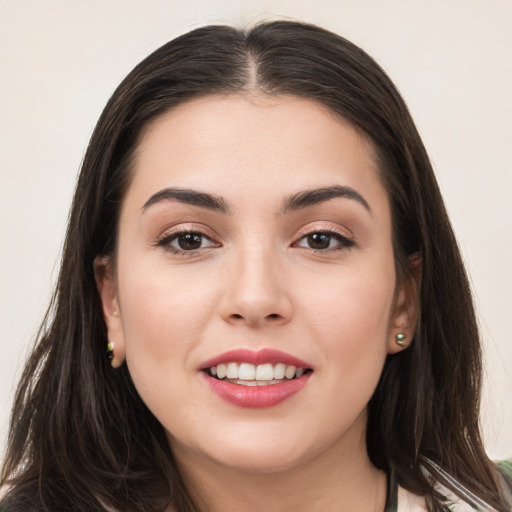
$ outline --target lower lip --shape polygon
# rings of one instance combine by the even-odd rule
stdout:
[[[223,400],[235,406],[247,408],[264,408],[274,406],[286,400],[301,390],[306,385],[312,372],[308,372],[301,377],[282,382],[282,383],[265,386],[246,386],[223,381],[211,377],[204,373],[203,374],[210,389]]]

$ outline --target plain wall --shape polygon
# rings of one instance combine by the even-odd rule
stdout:
[[[508,0],[350,0],[328,1],[277,0],[273,1],[197,0],[0,0],[0,287],[0,454],[4,447],[10,404],[26,353],[44,314],[57,273],[62,242],[76,175],[92,129],[111,92],[135,64],[157,47],[179,34],[206,23],[226,23],[240,26],[278,16],[296,18],[322,25],[358,43],[383,65],[404,95],[431,156],[470,273],[484,339],[486,374],[482,411],[486,445],[491,457],[512,457],[512,347],[510,331],[512,304],[512,2]]]

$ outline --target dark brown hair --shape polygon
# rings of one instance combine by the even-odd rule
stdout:
[[[426,495],[430,510],[440,510],[432,484],[421,469],[430,459],[499,511],[510,510],[500,495],[496,469],[483,451],[478,421],[481,374],[480,343],[468,280],[429,160],[405,103],[386,74],[365,52],[341,37],[312,25],[280,21],[261,24],[245,32],[219,25],[201,28],[170,41],[139,64],[118,87],[101,115],[85,155],[74,198],[55,295],[17,390],[2,478],[10,490],[1,505],[10,511],[105,510],[105,506],[135,512],[163,510],[171,502],[179,512],[196,510],[170,451],[163,429],[138,396],[125,365],[116,371],[110,367],[106,351],[106,333],[93,271],[94,257],[114,253],[120,205],[130,178],[130,160],[143,127],[152,119],[181,103],[200,95],[254,92],[271,95],[290,94],[315,100],[365,133],[378,154],[379,172],[391,202],[395,258],[399,274],[408,272],[408,258],[421,255],[420,322],[410,348],[387,359],[378,387],[369,405],[367,445],[372,462],[414,493]]]

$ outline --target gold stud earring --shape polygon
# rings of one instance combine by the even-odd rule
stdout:
[[[113,368],[117,368],[121,365],[120,361],[116,360],[115,355],[115,346],[113,342],[109,341],[107,344],[107,351],[110,362]]]
[[[114,356],[114,343],[110,341],[108,341],[107,346],[107,351],[109,359],[112,360]]]
[[[406,334],[402,333],[398,333],[396,334],[395,335],[395,341],[398,346],[402,347],[402,348],[407,346],[406,341],[405,343]]]

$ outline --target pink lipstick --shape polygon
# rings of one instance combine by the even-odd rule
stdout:
[[[245,349],[237,349],[226,352],[208,360],[201,365],[201,369],[206,369],[219,364],[233,362],[246,362],[256,365],[268,363],[273,364],[281,363],[287,365],[303,368],[312,368],[310,364],[300,359],[281,351],[266,348],[256,351]]]
[[[226,352],[203,363],[200,368],[205,382],[214,393],[228,403],[241,407],[252,408],[270,407],[278,404],[289,398],[301,390],[307,384],[313,369],[309,363],[288,354],[272,349],[265,349],[257,351],[241,349]]]

